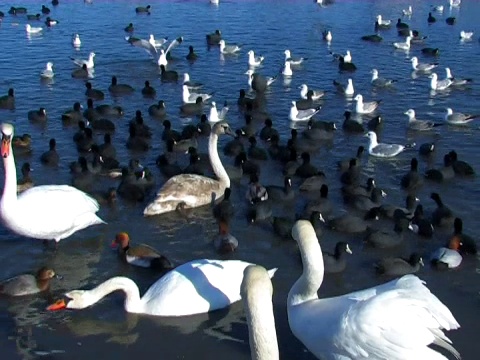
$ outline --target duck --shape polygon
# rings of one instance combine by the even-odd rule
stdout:
[[[111,83],[108,89],[111,94],[115,96],[130,94],[134,92],[134,88],[131,86],[127,84],[118,84],[118,81],[116,76],[111,77]]]
[[[52,137],[49,141],[49,150],[43,153],[40,157],[40,162],[45,165],[52,166],[58,166],[59,160],[59,155],[56,150],[56,140]]]
[[[104,95],[103,91],[102,91],[98,89],[94,89],[91,83],[87,81],[85,84],[86,89],[88,89],[85,92],[85,96],[90,99],[100,101],[100,100],[104,100],[105,95]]]
[[[243,279],[241,284],[240,291],[249,332],[249,340],[251,356],[251,360],[279,360],[279,352],[272,301],[273,291],[273,287],[268,272],[264,267],[257,265],[252,265],[245,268]]]
[[[17,180],[17,193],[20,193],[24,191],[33,187],[34,183],[31,177],[30,173],[32,170],[30,166],[30,163],[26,162],[21,167],[22,178]]]
[[[71,77],[77,79],[82,79],[84,80],[89,79],[93,77],[92,73],[89,71],[86,64],[83,64],[81,68],[75,69],[71,72]]]
[[[346,359],[379,358],[399,359],[420,357],[431,358],[442,356],[436,351],[428,346],[433,343],[438,344],[457,358],[461,356],[442,331],[458,329],[460,326],[449,309],[425,286],[423,281],[411,274],[378,286],[330,298],[319,299],[317,293],[322,284],[325,271],[321,247],[311,223],[305,220],[298,220],[292,231],[292,236],[299,246],[304,270],[302,274],[289,291],[287,302],[288,323],[293,334],[317,358],[342,358]]]
[[[223,255],[234,252],[238,247],[239,244],[237,239],[230,233],[229,228],[229,223],[220,219],[219,224],[219,231],[218,235],[214,238],[214,246],[219,254]]]
[[[227,122],[217,122],[213,127],[209,139],[209,155],[212,166],[218,180],[215,180],[207,177],[191,174],[183,174],[172,177],[167,181],[157,193],[156,198],[144,208],[144,216],[149,216],[161,214],[176,210],[178,203],[186,202],[186,208],[193,208],[208,204],[212,199],[212,192],[217,199],[223,196],[225,188],[230,187],[230,180],[224,168],[218,155],[217,144],[219,135],[227,134],[231,136],[232,132]]]
[[[15,276],[5,280],[0,281],[0,295],[4,295],[14,297],[31,295],[43,292],[48,291],[51,279],[58,277],[53,269],[45,267],[41,267],[35,274],[23,274]]]
[[[221,31],[217,29],[213,33],[209,34],[206,35],[206,38],[208,45],[219,45],[220,40],[222,40],[222,36]]]
[[[135,8],[135,12],[138,14],[145,14],[149,15],[151,14],[150,12],[151,6],[149,5],[145,6],[139,6]]]
[[[432,180],[437,182],[441,182],[451,180],[455,177],[455,172],[453,168],[452,161],[450,154],[445,154],[443,161],[443,167],[436,169],[430,169],[425,172],[425,179]]]
[[[431,24],[436,22],[436,18],[433,16],[431,12],[429,12],[427,20],[428,23]]]
[[[144,88],[142,88],[141,92],[144,97],[155,97],[156,93],[156,89],[151,86],[149,81],[148,80],[143,84],[145,85]]]
[[[475,175],[475,171],[471,165],[466,162],[462,160],[458,160],[458,156],[456,151],[454,150],[453,150],[448,153],[449,157],[450,155],[450,161],[451,159],[453,169],[456,175],[465,176],[471,176]]]
[[[37,14],[27,14],[27,20],[31,21],[36,20],[40,20],[41,16],[41,14],[39,13]]]
[[[236,260],[221,260],[197,259],[183,264],[170,271],[158,280],[140,298],[140,290],[134,281],[126,277],[117,276],[109,279],[92,289],[88,290],[75,290],[67,292],[64,297],[46,308],[51,311],[65,309],[84,309],[96,303],[109,294],[122,289],[126,296],[124,307],[126,312],[156,316],[171,317],[176,317],[202,314],[227,307],[241,299],[240,290],[244,269],[252,263]],[[270,269],[268,273],[272,277],[277,269]]]
[[[292,181],[291,177],[287,176],[284,179],[284,186],[272,185],[266,186],[267,191],[269,199],[276,201],[284,202],[287,201],[291,201],[295,199],[295,192],[292,186]]]
[[[346,233],[360,233],[364,232],[368,229],[369,225],[368,220],[378,220],[379,216],[379,212],[378,208],[373,208],[372,211],[367,213],[363,218],[347,213],[338,216],[330,219],[327,224],[330,228],[336,231]]]
[[[397,215],[394,220],[394,224],[393,231],[385,230],[381,229],[367,228],[367,232],[364,238],[364,242],[371,246],[375,248],[382,249],[389,249],[397,247],[403,243],[404,239],[404,232],[408,225],[408,221],[401,217]]]
[[[373,35],[365,35],[361,37],[361,40],[366,41],[377,43],[382,42],[383,40],[383,39],[380,35],[376,34],[371,34]]]
[[[50,18],[51,17],[47,17],[45,21],[45,25],[48,27],[52,27],[60,23],[58,22],[60,21]]]
[[[188,60],[186,61],[192,62],[196,61],[198,59],[198,55],[195,52],[193,46],[190,45],[189,47],[189,51],[187,55],[184,57]]]
[[[133,23],[129,23],[124,29],[125,32],[130,33],[134,32],[134,28]]]
[[[352,254],[352,251],[349,246],[347,242],[340,241],[335,245],[335,249],[334,253],[323,252],[322,257],[323,255],[323,261],[324,265],[325,273],[338,273],[343,272],[346,268],[346,261],[345,254]]]
[[[381,275],[392,276],[396,277],[415,273],[419,271],[424,264],[422,257],[417,253],[412,253],[408,259],[403,258],[399,257],[387,257],[382,259],[376,263],[374,265],[377,273]]]
[[[440,226],[442,227],[447,226],[451,226],[453,223],[455,218],[451,209],[444,204],[439,194],[432,191],[430,198],[436,203],[437,207],[432,213],[432,224],[435,226]]]
[[[228,225],[234,215],[235,209],[230,198],[231,194],[231,188],[229,187],[225,189],[223,199],[218,203],[214,205],[212,210],[214,218],[219,222],[223,222]]]
[[[458,267],[461,265],[463,258],[460,252],[462,245],[460,241],[459,237],[454,236],[449,240],[447,247],[441,247],[436,250],[431,254],[430,259],[432,264],[438,269],[453,269]]]
[[[411,159],[410,167],[410,171],[401,178],[400,184],[403,189],[410,192],[415,191],[423,185],[423,179],[418,172],[418,161],[415,157]]]
[[[15,100],[14,89],[12,88],[11,87],[8,91],[7,95],[1,96],[0,99],[0,109],[10,110],[14,110],[15,108]]]
[[[148,112],[151,117],[160,118],[160,119],[165,117],[166,115],[166,108],[164,100],[159,100],[157,104],[155,104],[151,105],[148,109]]]
[[[51,11],[49,8],[44,5],[43,4],[41,10],[42,14],[48,15]]]
[[[86,193],[66,185],[51,185],[37,186],[25,191],[17,196],[17,186],[15,162],[12,150],[12,139],[14,132],[14,127],[10,124],[4,122],[1,126],[2,140],[1,152],[5,173],[5,185],[0,203],[1,219],[6,227],[17,234],[28,237],[46,240],[53,240],[57,243],[61,240],[70,236],[76,232],[92,225],[106,223],[95,214],[99,209],[98,203]]]
[[[32,110],[27,113],[27,117],[29,121],[40,123],[45,123],[47,120],[47,113],[45,108],[43,107],[41,107],[37,110]]]
[[[468,235],[463,233],[463,223],[462,219],[458,217],[454,219],[454,226],[453,224],[454,229],[453,233],[452,238],[457,238],[461,245],[461,253],[475,255],[478,253],[477,245],[476,241],[472,237]]]
[[[116,234],[115,238],[112,242],[112,248],[118,248],[119,254],[123,259],[123,260],[132,265],[144,268],[150,268],[160,270],[169,270],[175,268],[168,258],[150,246],[145,244],[131,245],[129,233],[125,232],[120,232]]]
[[[418,204],[414,212],[414,216],[409,224],[408,228],[412,231],[420,236],[427,238],[431,238],[433,236],[434,228],[431,222],[424,217],[424,213],[422,204]]]

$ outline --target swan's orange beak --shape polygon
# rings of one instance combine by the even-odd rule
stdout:
[[[1,146],[1,155],[3,158],[7,158],[9,156],[10,152],[10,143],[11,139],[8,137],[4,136],[2,137]]]
[[[51,311],[62,310],[60,309],[65,309],[67,305],[64,299],[59,299],[61,300],[58,300],[54,303],[48,306],[47,309],[47,310]]]

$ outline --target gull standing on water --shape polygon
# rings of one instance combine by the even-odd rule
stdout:
[[[307,121],[321,110],[321,106],[318,106],[318,107],[314,109],[298,110],[296,106],[296,102],[292,100],[292,104],[290,109],[289,118],[292,121]]]
[[[450,87],[453,83],[452,79],[447,78],[442,80],[438,80],[438,77],[436,73],[432,73],[429,77],[431,79],[430,84],[430,88],[433,90],[445,90]]]
[[[242,45],[232,44],[226,45],[225,40],[223,40],[223,39],[219,41],[220,50],[221,54],[228,55],[234,54],[238,53],[241,49]]]
[[[369,138],[369,146],[368,151],[370,155],[377,157],[385,158],[389,158],[394,157],[404,151],[405,147],[404,145],[394,144],[378,143],[377,139],[377,135],[374,131],[369,131],[365,136]]]
[[[408,129],[418,131],[425,131],[433,129],[435,127],[442,125],[444,124],[442,124],[427,120],[420,120],[416,119],[416,115],[414,110],[412,109],[408,109],[404,114],[408,116]]]
[[[381,101],[381,100],[377,101],[365,102],[363,102],[363,97],[361,94],[357,94],[355,98],[354,99],[356,102],[356,112],[359,114],[369,114],[375,111],[378,107]]]
[[[256,67],[261,65],[264,60],[264,56],[255,56],[255,54],[253,50],[249,50],[247,54],[248,54],[248,65],[251,67]]]
[[[445,119],[446,122],[452,125],[458,125],[460,126],[468,124],[471,121],[480,117],[480,114],[466,114],[459,112],[453,112],[452,108],[446,108],[446,112]]]
[[[50,79],[54,77],[53,67],[53,63],[51,62],[47,62],[46,65],[45,69],[41,72],[40,76],[43,78],[48,79]]]

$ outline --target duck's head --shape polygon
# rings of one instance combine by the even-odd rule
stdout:
[[[53,278],[57,276],[54,270],[50,268],[44,267],[42,267],[37,271],[36,276],[37,280],[43,281],[52,279]]]
[[[112,242],[111,247],[113,248],[117,248],[118,246],[122,249],[128,248],[130,239],[128,233],[124,232],[121,232],[117,234],[115,238]]]

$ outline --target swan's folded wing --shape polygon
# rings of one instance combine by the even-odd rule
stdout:
[[[218,181],[207,177],[194,174],[184,174],[172,177],[163,185],[157,193],[157,197],[154,201],[170,201],[174,200],[179,201],[184,201],[188,203],[188,198],[192,196],[196,197],[206,192],[210,192],[218,188]]]
[[[449,309],[434,296],[418,277],[412,275],[408,275],[375,288],[347,295],[350,299],[352,295],[359,301],[352,305],[340,321],[341,325],[335,339],[338,347],[345,350],[354,358],[364,358],[407,359],[420,358],[443,359],[440,355],[427,346],[434,343],[446,349],[459,359],[459,354],[450,344],[450,340],[444,335],[442,330],[457,329],[459,325],[454,318]]]

